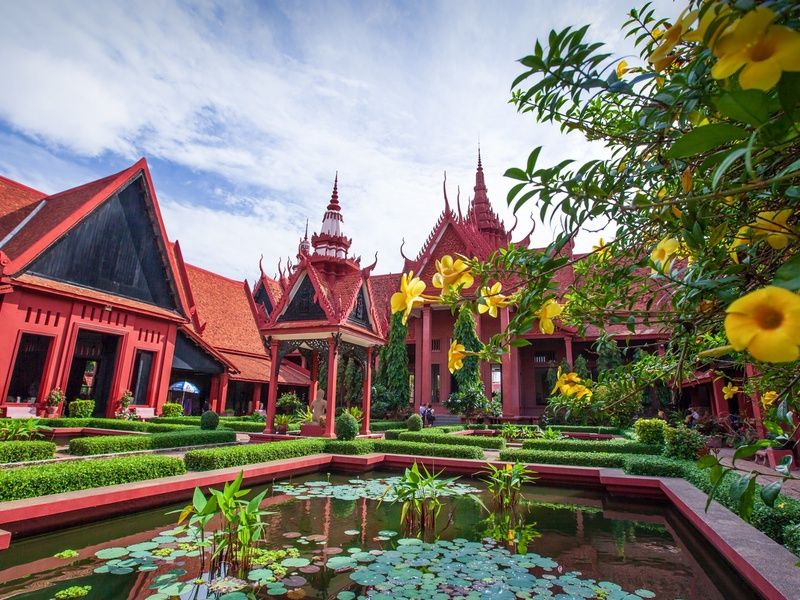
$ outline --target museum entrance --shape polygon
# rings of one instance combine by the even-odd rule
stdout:
[[[117,355],[119,344],[119,336],[84,330],[80,330],[77,338],[66,390],[66,402],[78,399],[90,399],[95,401],[94,416],[105,417],[110,397],[117,360]]]

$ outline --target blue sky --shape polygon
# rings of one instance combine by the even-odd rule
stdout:
[[[480,138],[490,198],[508,224],[514,221],[504,202],[510,183],[501,176],[508,167],[522,165],[533,146],[543,144],[547,162],[603,155],[603,149],[517,114],[508,101],[510,83],[521,70],[516,60],[531,51],[534,41],[554,28],[591,23],[590,38],[605,42],[621,56],[631,52],[619,30],[630,1],[588,0],[505,2],[442,1],[438,2],[109,2],[8,2],[0,12],[0,173],[50,193],[123,169],[143,155],[149,160],[170,238],[180,240],[186,260],[232,277],[254,279],[262,253],[267,274],[273,274],[279,257],[294,256],[307,217],[316,231],[338,169],[346,233],[354,238],[352,250],[370,262],[375,251],[379,252],[378,272],[398,271],[403,265],[397,248],[405,236],[407,254],[416,254],[442,208],[441,177],[446,169],[451,201],[459,184],[463,202],[473,191],[477,143]],[[681,9],[668,0],[658,1],[664,15],[673,16]],[[534,242],[549,242],[553,231],[539,225]],[[578,245],[587,248],[594,240],[588,234]],[[527,227],[527,209],[518,231]]]

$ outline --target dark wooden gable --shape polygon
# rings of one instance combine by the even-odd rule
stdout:
[[[257,304],[263,307],[267,316],[268,316],[272,313],[273,307],[270,301],[269,296],[267,292],[263,283],[260,283],[254,295],[254,299]]]
[[[316,292],[307,274],[303,279],[296,292],[290,301],[287,308],[284,312],[278,319],[279,322],[296,321],[321,320],[327,320],[327,316],[322,308],[314,298]]]
[[[357,296],[355,305],[348,318],[349,322],[359,325],[369,330],[372,330],[366,298],[366,290],[362,284]]]
[[[200,373],[217,374],[224,372],[225,368],[218,360],[203,350],[183,333],[179,331],[176,340],[172,368],[175,369],[191,371]]]
[[[168,279],[168,267],[157,239],[159,234],[147,205],[145,182],[141,175],[100,205],[81,222],[67,232],[29,266],[29,272],[52,279],[149,303],[167,309],[176,310],[177,304]]]

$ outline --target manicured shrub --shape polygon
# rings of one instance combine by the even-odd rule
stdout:
[[[626,457],[624,465],[625,472],[634,475],[639,475],[665,477],[684,477],[689,467],[693,466],[691,462],[660,456],[642,456],[635,455]]]
[[[481,459],[484,457],[482,448],[471,446],[461,446],[390,440],[374,440],[374,451],[376,452],[438,457],[460,458],[473,459]]]
[[[532,463],[580,466],[622,468],[627,455],[598,452],[573,452],[542,450],[511,449],[500,452],[500,459],[506,461]]]
[[[210,470],[310,455],[324,452],[326,440],[314,438],[266,443],[262,444],[249,444],[226,448],[203,449],[191,450],[185,454],[184,459],[187,469],[197,471]]]
[[[590,440],[568,439],[559,440],[531,439],[523,442],[523,449],[584,452],[595,452],[655,455],[662,453],[660,447],[622,439],[604,440]]]
[[[422,417],[418,414],[413,414],[409,416],[406,422],[406,428],[410,431],[420,431],[423,427]]]
[[[665,444],[664,455],[668,457],[690,460],[695,460],[698,456],[701,450],[705,449],[705,440],[703,436],[696,431],[682,426],[675,428],[667,428],[665,431]]]
[[[404,429],[406,422],[402,420],[375,420],[370,422],[370,430],[373,432],[383,432],[389,429]]]
[[[336,418],[335,425],[335,432],[338,440],[346,441],[350,441],[355,439],[359,431],[359,424],[355,417],[350,413],[344,412]]]
[[[351,455],[355,455],[368,454],[374,452],[374,445],[373,440],[365,439],[359,440],[344,441],[340,440],[326,440],[325,451],[327,453]]]
[[[667,422],[662,419],[654,418],[649,419],[638,419],[634,424],[634,430],[639,441],[643,443],[648,444],[663,446],[665,436],[665,432],[668,427]]]
[[[162,408],[161,416],[166,417],[178,417],[183,415],[183,406],[178,403],[165,403]]]
[[[200,425],[201,429],[208,430],[213,430],[217,429],[220,420],[218,415],[213,411],[205,411],[201,416]]]
[[[95,406],[95,400],[74,400],[68,403],[68,413],[70,417],[81,418],[90,418],[93,414]]]
[[[800,557],[800,523],[796,524],[786,526],[783,531],[783,537],[785,546],[791,551]]]
[[[143,421],[138,421],[122,419],[92,418],[56,418],[52,419],[40,419],[40,424],[50,427],[86,427],[155,433],[170,431],[176,431],[197,428],[189,424],[169,424],[161,422]]]
[[[576,425],[548,425],[545,427],[549,427],[557,431],[567,432],[571,432],[594,433],[599,434],[620,435],[624,433],[623,429],[618,427],[606,426]]]
[[[200,420],[200,416],[184,416],[186,415],[170,416],[163,415],[160,417],[156,417],[148,420],[150,423],[173,424],[189,424],[199,426]]]
[[[385,440],[398,440],[400,434],[407,431],[407,429],[403,428],[401,429],[390,429],[383,431]]]
[[[276,402],[276,409],[279,414],[283,414],[294,415],[299,410],[305,409],[306,403],[300,400],[294,392],[286,392],[279,396]]]
[[[0,501],[7,501],[104,486],[113,485],[183,474],[185,470],[183,462],[180,458],[163,456],[134,456],[108,459],[69,461],[56,464],[40,465],[0,470]]]
[[[104,436],[75,438],[69,441],[69,453],[76,455],[87,455],[181,447],[210,444],[232,443],[236,441],[236,432],[227,429],[215,430],[206,430],[197,429],[191,430],[141,435]]]
[[[399,434],[399,440],[435,444],[440,444],[464,446],[474,446],[486,449],[492,449],[501,450],[506,447],[506,442],[504,438],[496,437],[479,436],[457,435],[452,435],[444,433],[430,433],[426,430],[421,432],[407,431]]]
[[[40,460],[45,460],[53,458],[56,446],[53,442],[38,441],[4,441],[0,442],[0,463],[24,462]]]

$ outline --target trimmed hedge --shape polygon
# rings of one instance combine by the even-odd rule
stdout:
[[[597,467],[622,468],[625,463],[626,455],[620,454],[597,452],[570,452],[546,450],[511,449],[500,452],[500,460],[516,462]]]
[[[108,459],[69,461],[56,464],[40,465],[10,469],[0,470],[0,501],[7,501],[104,486],[114,485],[183,474],[185,470],[183,462],[180,458],[163,456],[134,456]]]
[[[784,527],[783,534],[784,543],[787,548],[800,557],[800,523]]]
[[[641,442],[650,444],[663,445],[664,443],[665,432],[669,425],[665,420],[657,418],[639,419],[634,422],[634,430],[636,435]]]
[[[198,471],[210,470],[297,457],[321,453],[325,451],[326,440],[319,438],[266,443],[262,444],[249,444],[226,448],[203,449],[191,450],[185,454],[184,459],[187,469]]]
[[[688,469],[693,467],[691,462],[674,459],[662,456],[642,456],[634,455],[626,458],[624,466],[625,472],[634,475],[656,476],[663,477],[685,477]]]
[[[95,407],[95,400],[77,400],[77,399],[68,403],[67,407],[69,416],[79,418],[91,418]]]
[[[147,421],[137,421],[122,419],[94,418],[47,418],[43,419],[39,419],[39,424],[50,427],[89,427],[131,431],[140,431],[150,433],[156,433],[192,429],[191,425],[170,424],[162,423],[154,423]]]
[[[389,440],[398,440],[400,434],[409,431],[403,427],[402,429],[389,429],[384,431],[384,439]]]
[[[379,440],[373,440],[374,450],[376,452],[401,454],[436,457],[479,459],[483,458],[483,450],[476,446],[453,445],[443,444],[424,443],[409,441]]]
[[[504,438],[483,436],[453,435],[438,433],[430,433],[426,431],[417,432],[410,431],[400,433],[398,439],[401,441],[407,441],[434,444],[441,444],[463,446],[474,446],[485,449],[492,449],[501,450],[506,447],[506,442]]]
[[[26,462],[31,461],[52,459],[56,448],[56,444],[45,441],[2,441],[0,444],[0,463]]]
[[[368,454],[374,452],[374,444],[372,440],[366,439],[360,440],[345,441],[341,440],[327,440],[324,451],[327,453],[350,455],[359,455]]]
[[[523,441],[522,449],[580,452],[597,452],[627,454],[656,455],[661,454],[661,447],[627,440],[580,440],[576,439],[558,440],[532,439]]]
[[[265,426],[264,422],[258,422],[250,420],[242,420],[224,417],[220,419],[219,427],[241,432],[250,433],[263,433]],[[200,423],[200,417],[194,416],[188,416],[184,417],[161,417],[149,420],[158,424],[179,424],[199,427]],[[300,430],[297,424],[294,428],[290,425],[289,429]]]
[[[83,456],[88,455],[182,447],[199,445],[228,443],[236,441],[236,432],[229,430],[196,430],[191,430],[132,436],[123,435],[74,438],[69,443],[69,450],[71,454]]]
[[[178,417],[183,415],[183,408],[182,404],[178,403],[174,403],[166,402],[162,407],[162,416],[169,417]]]
[[[554,430],[564,432],[578,432],[615,435],[622,435],[625,431],[619,427],[603,426],[591,426],[569,425],[548,425],[540,427],[543,429],[551,428]]]
[[[370,432],[383,432],[389,429],[395,429],[400,428],[405,429],[405,420],[376,420],[370,422]]]

